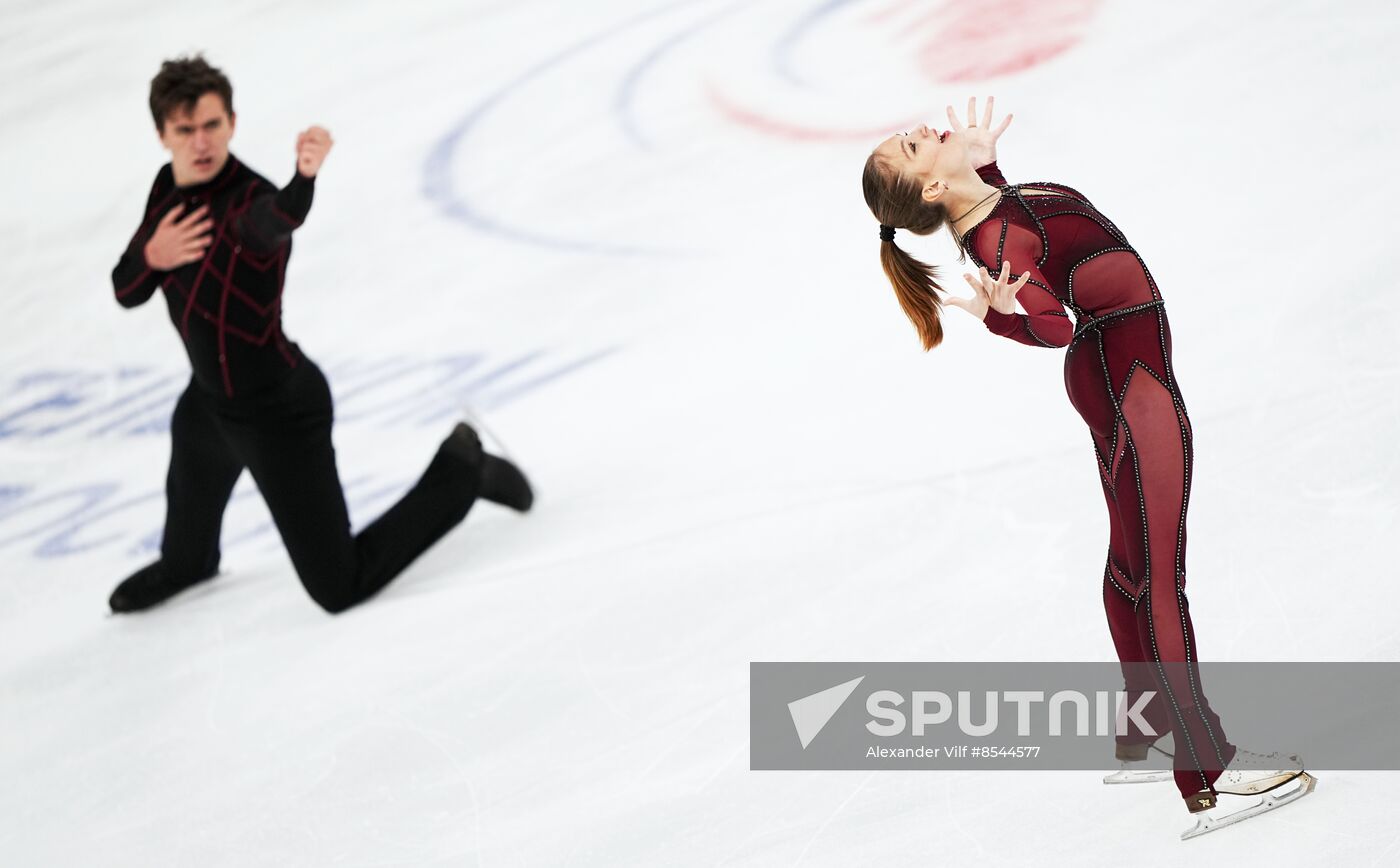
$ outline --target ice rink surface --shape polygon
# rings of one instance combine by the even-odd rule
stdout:
[[[1104,788],[1095,772],[757,772],[748,770],[748,662],[768,660],[1107,660],[1113,656],[1099,597],[1108,524],[1088,433],[1063,393],[1062,352],[1013,344],[949,307],[945,345],[924,355],[878,266],[876,228],[856,185],[863,158],[881,137],[988,94],[1017,117],[998,148],[1010,181],[1059,180],[1083,191],[1128,234],[1168,299],[1178,379],[1196,432],[1187,584],[1203,660],[1396,660],[1400,579],[1389,545],[1397,535],[1400,380],[1393,267],[1400,15],[1387,3],[806,0],[651,2],[177,3],[173,1],[0,3],[0,271],[6,302],[0,329],[0,859],[6,866],[381,866],[1392,865],[1400,858],[1400,773],[1319,772],[1318,793],[1300,804],[1187,844],[1176,837],[1190,822],[1170,784]],[[189,370],[161,303],[122,311],[108,281],[164,155],[151,128],[146,89],[162,58],[198,49],[232,76],[238,121],[232,152],[280,185],[291,176],[296,132],[320,122],[336,136],[287,277],[285,329],[328,372],[337,397],[339,465],[359,527],[415,479],[458,411],[476,412],[534,478],[540,501],[524,518],[488,503],[369,604],[330,618],[306,597],[246,475],[227,516],[222,577],[141,616],[107,616],[110,588],[152,557],[161,527],[169,409]],[[951,240],[942,233],[911,245],[967,295]]]

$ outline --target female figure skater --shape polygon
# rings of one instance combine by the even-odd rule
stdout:
[[[331,439],[333,404],[327,381],[315,363],[283,334],[280,315],[283,281],[295,231],[310,212],[316,177],[333,143],[327,130],[314,126],[298,135],[293,179],[280,190],[233,156],[227,149],[235,127],[231,84],[222,72],[196,57],[166,61],[151,84],[150,107],[157,132],[172,158],[156,175],[138,228],[112,274],[116,300],[126,308],[139,307],[160,290],[191,362],[192,378],[176,404],[171,423],[172,450],[166,484],[167,512],[160,558],[121,582],[109,598],[111,610],[122,613],[145,609],[218,573],[222,516],[236,481],[246,467],[256,482],[308,595],[325,610],[335,614],[370,598],[464,518],[478,496],[525,512],[534,499],[526,477],[509,461],[484,452],[475,430],[461,422],[444,440],[419,480],[395,505],[356,536],[352,536]]]
[[[868,158],[862,175],[865,200],[880,224],[881,264],[927,350],[942,342],[941,307],[951,304],[982,320],[990,332],[1034,347],[1066,348],[1064,375],[1070,401],[1089,427],[1110,519],[1110,537],[1102,590],[1111,635],[1123,669],[1130,704],[1147,689],[1156,692],[1142,715],[1157,733],[1174,732],[1174,778],[1189,811],[1198,814],[1216,806],[1218,793],[1252,796],[1300,779],[1296,790],[1223,817],[1204,814],[1185,838],[1271,809],[1310,792],[1314,781],[1294,758],[1254,754],[1231,745],[1201,690],[1196,645],[1184,589],[1185,524],[1192,469],[1192,430],[1171,363],[1171,336],[1162,298],[1147,268],[1121,231],[1078,191],[1060,183],[1007,184],[996,165],[995,143],[1012,120],[1010,114],[992,130],[992,97],[978,126],[974,99],[969,101],[966,127],[949,106],[950,131],[940,134],[924,126],[883,141]],[[934,268],[913,258],[894,242],[897,227],[925,236],[946,225],[959,249],[979,267],[977,275],[963,275],[976,293],[968,299],[945,294]],[[1155,735],[1131,732],[1118,738],[1117,755],[1123,761],[1144,760]]]

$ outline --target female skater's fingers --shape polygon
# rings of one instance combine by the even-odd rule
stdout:
[[[949,294],[945,294],[943,301],[944,306],[950,305],[959,308],[980,319],[984,318],[985,303],[977,298],[965,298]]]
[[[946,110],[951,125],[954,131],[960,132],[964,130],[964,126],[955,113],[953,108],[950,104]]]
[[[984,129],[990,129],[991,121],[993,110],[994,97],[989,96],[986,105],[983,116],[982,125]]]
[[[969,124],[975,126],[977,118],[976,119],[975,96],[969,98],[967,114]]]
[[[1008,114],[1001,123],[991,134],[994,140],[1000,136],[1004,132],[1011,122],[1013,116],[1012,114]]]

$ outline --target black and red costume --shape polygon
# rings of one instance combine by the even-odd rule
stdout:
[[[1067,347],[1063,372],[1070,401],[1090,429],[1110,521],[1110,537],[1102,593],[1110,629],[1132,702],[1145,690],[1157,691],[1143,715],[1158,733],[1171,729],[1175,737],[1175,780],[1184,797],[1209,788],[1235,754],[1201,688],[1197,648],[1185,592],[1186,520],[1193,460],[1191,424],[1172,368],[1171,335],[1162,297],[1147,267],[1121,231],[1078,191],[1059,183],[1008,184],[994,162],[977,170],[982,179],[1003,193],[991,212],[963,235],[963,246],[971,259],[994,275],[1009,261],[1011,279],[1031,273],[1016,298],[1026,313],[1004,314],[989,308],[984,323],[991,332],[1036,347]],[[1151,736],[1128,735],[1120,743],[1151,741]]]
[[[353,537],[331,440],[333,409],[329,385],[319,368],[283,333],[281,321],[283,283],[294,230],[302,224],[312,204],[315,179],[298,174],[281,190],[231,156],[213,179],[197,185],[177,187],[169,163],[159,171],[150,191],[142,222],[112,274],[116,298],[125,308],[143,304],[160,288],[190,360],[193,377],[176,404],[171,424],[172,450],[167,481],[167,513],[159,560],[134,574],[112,594],[111,606],[116,611],[139,609],[218,572],[222,515],[238,477],[246,467],[252,474],[307,592],[326,611],[339,612],[373,595],[468,513],[482,481],[482,453],[474,432],[464,426],[446,439],[417,483],[400,501],[358,535]],[[167,272],[150,268],[143,249],[163,216],[182,203],[185,215],[206,204],[212,221],[211,241],[202,259]]]

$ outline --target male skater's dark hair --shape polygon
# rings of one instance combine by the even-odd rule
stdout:
[[[170,114],[178,109],[191,112],[199,98],[206,93],[213,92],[219,95],[228,114],[233,116],[232,86],[227,77],[218,69],[210,65],[200,53],[190,57],[183,56],[164,61],[159,72],[151,81],[149,104],[157,130],[163,132],[163,124]]]

